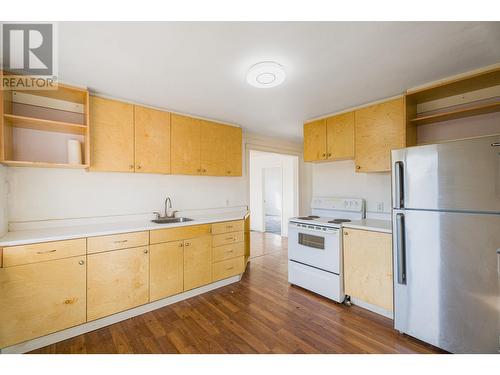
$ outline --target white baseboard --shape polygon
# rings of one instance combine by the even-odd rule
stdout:
[[[363,308],[378,314],[386,317],[390,319],[393,319],[393,312],[391,311],[386,310],[382,308],[371,304],[361,300],[351,297],[350,300],[352,304]]]
[[[0,349],[0,354],[17,354],[24,353],[62,341],[103,327],[134,317],[163,307],[213,290],[239,281],[241,280],[241,275],[238,275],[222,280],[182,293],[156,301],[109,316],[89,322],[57,332],[18,344]]]

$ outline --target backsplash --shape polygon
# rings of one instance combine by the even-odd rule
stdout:
[[[390,173],[355,173],[355,166],[353,160],[325,163],[317,163],[313,164],[312,177],[312,188],[314,196],[330,196],[343,197],[364,198],[366,201],[367,216],[372,218],[389,219],[391,210],[391,178]]]
[[[7,179],[9,187],[8,200],[9,221],[13,223],[20,222],[88,218],[107,216],[150,214],[163,209],[166,195],[171,197],[174,209],[181,210],[237,207],[246,205],[246,177],[220,177],[118,173],[85,172],[81,170],[59,169],[7,168]]]

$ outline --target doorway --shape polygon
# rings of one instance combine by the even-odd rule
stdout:
[[[290,218],[298,215],[299,200],[298,171],[299,160],[297,155],[277,153],[250,149],[249,154],[249,196],[251,219],[251,231],[264,232],[274,236],[288,237],[288,222]]]
[[[281,235],[282,233],[281,229],[282,221],[282,167],[269,167],[262,169],[263,177],[262,176],[263,186],[263,199],[265,232]]]

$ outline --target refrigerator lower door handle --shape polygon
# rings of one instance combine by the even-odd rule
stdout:
[[[405,239],[404,216],[403,212],[396,215],[396,238],[397,260],[397,277],[398,283],[402,285],[406,285],[406,258]]]

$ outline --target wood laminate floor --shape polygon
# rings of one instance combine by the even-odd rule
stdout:
[[[439,353],[439,350],[394,331],[391,320],[355,306],[349,307],[338,304],[297,287],[290,286],[287,281],[286,239],[273,234],[252,233],[252,257],[242,281],[98,330],[39,349],[33,353]]]

